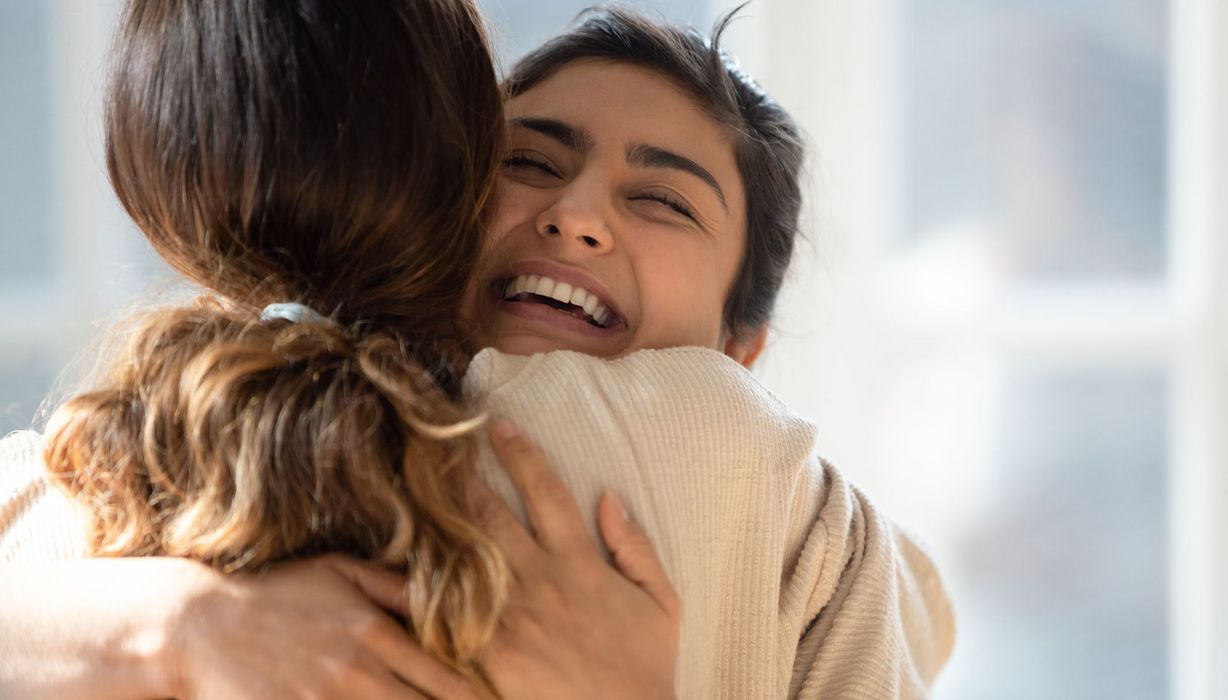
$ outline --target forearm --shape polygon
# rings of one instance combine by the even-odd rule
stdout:
[[[171,559],[135,558],[131,559],[85,559],[39,564],[7,564],[0,566],[0,697],[41,698],[151,698],[173,696],[173,667],[166,630],[179,609],[176,602],[193,580],[201,578],[198,564]]]

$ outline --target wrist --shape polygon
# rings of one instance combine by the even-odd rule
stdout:
[[[151,697],[190,697],[190,654],[187,646],[193,635],[191,629],[202,616],[203,603],[221,589],[226,579],[221,573],[195,561],[170,557],[148,559],[153,569],[149,578],[156,593],[148,615],[132,633],[125,650],[142,674],[141,683],[152,690]]]

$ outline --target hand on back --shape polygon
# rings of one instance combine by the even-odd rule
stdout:
[[[532,442],[503,422],[491,432],[492,445],[523,498],[534,534],[530,534],[499,497],[477,481],[472,491],[485,529],[496,539],[508,558],[514,577],[510,600],[495,638],[486,651],[481,663],[504,698],[587,698],[673,698],[681,605],[646,534],[627,518],[619,501],[607,492],[598,507],[598,526],[616,564],[607,564],[590,538],[574,498]]]
[[[646,534],[627,518],[617,499],[608,493],[598,506],[598,526],[615,565],[607,564],[590,538],[574,498],[530,440],[514,430],[492,432],[492,444],[525,501],[532,534],[499,498],[478,481],[471,492],[483,527],[503,548],[513,574],[512,590],[497,633],[479,661],[503,699],[543,699],[672,698],[682,607]],[[224,575],[207,570],[185,588],[180,610],[170,624],[171,669],[176,698],[478,698],[462,677],[424,652],[389,611],[402,610],[405,578],[367,563],[334,555],[276,565],[262,574]]]
[[[239,698],[366,698],[379,699],[456,698],[462,700],[478,698],[463,678],[421,650],[408,632],[387,611],[400,607],[405,578],[361,561],[333,555],[274,566],[264,573],[222,575],[207,569],[198,583],[188,586],[180,611],[172,623],[170,671],[174,697],[205,700]]]

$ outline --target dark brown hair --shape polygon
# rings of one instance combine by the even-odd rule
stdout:
[[[504,595],[506,568],[493,542],[474,526],[464,493],[473,465],[472,423],[456,404],[456,380],[466,359],[455,314],[481,246],[484,205],[490,194],[501,148],[501,99],[481,23],[468,0],[296,0],[129,0],[122,11],[114,43],[105,120],[107,169],[119,200],[161,257],[207,292],[194,305],[145,313],[126,324],[128,340],[96,387],[67,401],[51,419],[46,461],[54,480],[92,509],[91,553],[104,556],[169,555],[195,558],[227,570],[250,570],[280,559],[338,550],[408,571],[415,592],[411,623],[425,648],[464,671],[493,631]],[[270,302],[302,302],[328,317],[325,322],[260,321],[259,312]]]
[[[511,98],[526,92],[572,62],[588,59],[620,62],[654,70],[675,83],[717,122],[726,126],[733,135],[735,156],[747,197],[747,240],[744,256],[725,305],[724,320],[727,329],[739,337],[756,331],[769,321],[791,257],[798,229],[801,204],[801,172],[805,150],[798,128],[789,114],[777,103],[719,47],[720,38],[741,8],[736,8],[717,21],[710,40],[698,32],[653,21],[627,8],[597,7],[583,11],[572,28],[528,53],[513,67],[503,86]]]

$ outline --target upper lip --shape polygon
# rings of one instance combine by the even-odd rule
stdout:
[[[576,287],[580,287],[597,296],[599,302],[607,308],[616,318],[625,322],[625,317],[604,286],[595,278],[585,271],[548,260],[536,259],[520,261],[512,265],[506,274],[498,278],[499,283],[508,281],[520,275],[527,274],[550,277],[557,282],[564,282]]]

